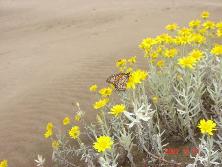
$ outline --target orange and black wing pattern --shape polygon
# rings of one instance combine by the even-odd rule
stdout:
[[[126,90],[126,86],[130,75],[130,73],[116,73],[118,74],[114,74],[107,78],[106,82],[114,85],[115,89],[118,91],[124,91]]]

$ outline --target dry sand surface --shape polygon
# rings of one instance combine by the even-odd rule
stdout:
[[[0,0],[0,159],[9,159],[9,167],[35,167],[33,159],[40,153],[50,160],[50,144],[42,135],[45,125],[49,121],[60,124],[63,117],[72,114],[72,102],[80,101],[82,109],[86,111],[88,120],[93,120],[95,113],[92,109],[93,96],[88,93],[88,86],[93,83],[99,83],[102,87],[107,76],[115,71],[114,61],[122,57],[127,56],[137,55],[142,57],[142,53],[138,48],[138,44],[143,37],[156,35],[164,31],[164,26],[168,23],[176,22],[180,24],[184,24],[191,19],[196,18],[202,10],[209,10],[212,14],[212,18],[216,20],[222,17],[222,0],[109,0],[7,0]]]

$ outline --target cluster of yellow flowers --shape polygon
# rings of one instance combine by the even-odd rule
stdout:
[[[111,85],[110,87],[106,87],[99,90],[98,92],[101,97],[98,101],[93,104],[93,108],[96,109],[100,109],[104,107],[109,101],[109,95],[110,97],[113,91],[113,87]],[[93,86],[92,84],[89,88],[89,90],[92,92],[96,92],[98,88],[98,87],[95,83]]]
[[[175,23],[167,25],[165,28],[170,33],[165,33],[153,38],[147,38],[143,40],[139,46],[145,51],[145,57],[149,59],[151,65],[158,69],[157,73],[166,67],[170,64],[185,69],[193,70],[205,56],[205,52],[208,51],[213,55],[218,57],[222,56],[222,45],[216,43],[212,45],[209,41],[213,38],[222,38],[222,22],[218,22],[218,23],[208,20],[210,14],[206,11],[201,14],[202,20],[197,19],[189,22],[188,27],[180,27]],[[96,93],[99,97],[97,101],[93,104],[93,108],[103,114],[107,113],[112,116],[112,118],[117,120],[122,118],[121,116],[126,110],[126,104],[112,104],[110,98],[114,91],[114,86],[112,85],[98,89],[98,85],[94,84],[89,87],[89,91]],[[134,66],[137,60],[135,55],[127,59],[121,59],[116,62],[116,67],[118,68],[119,74],[125,74],[128,79],[123,80],[126,87],[126,91],[134,91],[138,85],[144,82],[149,76],[147,71],[139,69],[134,69]],[[96,141],[91,145],[98,153],[103,153],[112,148],[114,141],[109,133],[110,132],[104,132],[98,138],[95,134]],[[216,123],[212,120],[206,120],[202,119],[197,126],[202,134],[206,134],[211,136],[216,129]],[[62,122],[64,126],[70,127],[68,131],[69,137],[76,140],[80,143],[80,126],[70,126],[72,120],[68,117],[65,117]],[[50,121],[46,127],[45,133],[44,134],[45,138],[49,138],[53,136],[53,125]],[[161,100],[160,96],[153,95],[151,98],[153,104],[157,105]],[[59,140],[52,140],[52,149],[58,149],[61,144]],[[73,119],[78,122],[81,118],[81,114],[77,113]],[[106,120],[99,116],[98,113],[97,118],[102,125]],[[1,162],[0,167],[7,167],[7,160]],[[183,80],[182,75],[177,74],[178,79]],[[121,75],[116,77],[117,83],[121,79]],[[150,75],[152,79],[152,73],[150,72]]]
[[[108,102],[109,104],[109,96],[111,96],[113,91],[113,87],[111,85],[110,87],[106,87],[99,90],[98,92],[101,97],[100,99],[93,104],[93,108],[97,110],[97,109],[101,109],[107,105]],[[113,140],[108,136],[104,135],[97,138],[96,137],[96,142],[93,143],[93,148],[99,153],[107,151],[107,149],[111,149],[111,148],[113,144]],[[128,62],[126,59],[122,59],[118,61],[117,60],[116,66],[123,72],[126,70],[128,72],[132,71],[130,67],[128,68],[126,67],[127,63],[129,63],[134,64],[136,61],[136,57],[131,57],[133,58],[128,59]],[[121,115],[121,113],[125,111],[125,105],[121,104],[119,104],[112,106],[112,107],[108,113],[117,117]],[[92,92],[96,92],[98,88],[99,87],[95,84],[89,87],[89,90]],[[98,122],[102,122],[101,118],[97,115],[97,117],[100,121]]]
[[[222,37],[222,22],[217,23],[209,20],[208,19],[210,15],[208,11],[204,11],[201,15],[203,20],[196,19],[189,22],[188,27],[180,27],[175,23],[170,24],[165,27],[170,33],[165,33],[158,36],[154,38],[147,38],[142,41],[139,46],[141,48],[145,51],[145,55],[150,61],[150,63],[156,65],[157,68],[162,68],[169,64],[169,59],[175,59],[178,61],[173,65],[178,65],[183,68],[194,69],[197,64],[203,56],[205,50],[200,50],[202,45],[202,49],[210,49],[212,54],[216,56],[222,56],[222,45],[216,43],[211,45],[212,38],[217,39]],[[191,50],[189,54],[186,53],[187,50]],[[206,48],[209,46],[211,48]]]
[[[142,83],[142,81],[146,80],[148,76],[148,72],[139,69],[135,70],[134,71],[133,67],[137,60],[136,61],[136,56],[134,56],[127,59],[121,59],[116,62],[116,66],[121,73],[129,74],[130,73],[129,77],[126,83],[122,83],[126,85],[126,89],[135,89],[137,85]],[[109,97],[112,95],[114,87],[111,85],[107,87],[105,87],[97,91],[98,87],[95,83],[88,88],[92,92],[98,92],[100,99],[93,104],[93,108],[97,110],[102,109],[110,102]],[[110,136],[103,135],[103,136],[98,137],[94,143],[93,144],[93,148],[99,152],[104,152],[108,149],[112,149],[111,148],[113,144],[113,141]],[[111,106],[111,108],[110,109],[106,108],[111,110],[107,113],[115,117],[120,117],[122,113],[126,110],[126,106],[123,104],[118,104]],[[97,121],[103,123],[103,121],[99,115],[97,115]],[[118,78],[116,79],[120,79],[122,78]]]
[[[179,58],[178,60],[178,64],[183,68],[188,68],[193,69],[198,61],[200,61],[204,54],[203,51],[202,51],[198,49],[196,49],[192,50],[186,57]]]
[[[45,138],[48,138],[53,136],[53,131],[54,125],[50,122],[49,122],[46,127],[46,129],[44,135]],[[55,140],[53,140],[52,143],[52,148],[54,149],[58,149],[59,145],[60,145],[59,141]]]
[[[100,109],[106,106],[109,101],[109,96],[111,96],[113,91],[113,87],[107,87],[100,89],[98,92],[101,97],[100,99],[93,104],[93,108],[97,110],[98,109]],[[112,141],[111,137],[103,135],[103,136],[98,137],[96,140],[97,141],[93,143],[93,148],[99,152],[104,152],[108,149],[112,149],[111,148],[113,144],[113,139]],[[111,107],[109,114],[115,115],[114,116],[116,117],[120,115],[121,113],[125,111],[125,105],[121,104],[118,104]],[[126,59],[122,59],[117,62],[117,66],[121,68],[121,70],[125,69],[125,65],[126,65],[127,61]],[[98,87],[96,84],[89,86],[89,90],[92,92],[96,92],[98,88]],[[75,138],[75,135],[78,136],[78,127],[77,129],[73,129],[73,138]],[[133,63],[137,62],[136,61],[136,59],[134,57],[130,59],[129,58],[128,62]],[[102,121],[100,117],[99,118],[101,121]],[[98,115],[96,116],[98,117]]]
[[[8,167],[8,161],[6,160],[2,160],[0,163],[0,167]]]
[[[136,63],[137,59],[136,61],[136,56],[132,56],[134,57],[130,57],[129,59],[121,59],[116,62],[116,67],[120,70],[118,71],[123,72],[128,73],[133,71],[133,65]]]
[[[80,133],[79,126],[73,126],[68,132],[69,136],[74,139],[77,139],[79,137]],[[46,127],[46,129],[44,135],[45,138],[49,138],[53,136],[53,129],[54,125],[50,122],[49,122]],[[54,140],[52,137],[52,148],[55,149],[55,150],[59,148],[61,144],[59,140]],[[62,122],[64,126],[66,126],[70,124],[71,123],[71,119],[69,117],[65,117]],[[74,118],[75,121],[79,121],[81,118],[81,113],[77,113]]]
[[[99,90],[99,94],[101,95],[101,98],[93,104],[93,108],[97,110],[97,109],[101,109],[106,106],[109,101],[109,98],[108,98],[112,93],[113,89],[109,87],[104,87],[106,88],[103,88]],[[121,104],[119,104],[112,106],[112,108],[110,110],[109,114],[114,115],[116,117],[121,115],[121,113],[125,111],[125,105]],[[94,89],[93,90],[94,91],[98,90],[97,89],[97,86],[98,85],[94,85],[90,86],[89,90],[92,91],[91,89],[96,87],[96,89]]]
[[[136,62],[136,56],[134,56],[128,59],[121,59],[116,62],[116,66],[119,70],[121,72],[126,73],[130,73],[130,75],[127,83],[126,84],[127,89],[135,89],[136,85],[140,83],[147,78],[148,74],[148,73],[139,69],[134,71],[133,70],[133,66]],[[99,90],[98,89],[98,93],[100,97],[100,99],[93,104],[93,108],[97,110],[102,108],[106,106],[109,102],[109,98],[112,94],[114,89],[113,85],[111,85],[103,88]],[[111,148],[113,144],[113,140],[108,136],[104,135],[99,137],[98,137],[94,143],[93,144],[93,148],[99,152],[104,152],[108,149],[112,149]],[[108,114],[112,115],[115,117],[119,117],[126,110],[126,106],[123,104],[117,104],[112,106],[109,110]],[[90,92],[97,92],[98,86],[94,84],[89,87]],[[99,122],[102,122],[101,117],[97,116]]]

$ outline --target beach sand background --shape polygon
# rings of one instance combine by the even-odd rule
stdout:
[[[87,114],[87,120],[92,121],[96,112],[92,108],[92,104],[95,99],[88,91],[88,86],[94,83],[104,86],[106,77],[115,72],[115,60],[125,57],[134,56],[140,56],[142,61],[143,52],[137,47],[139,43],[144,37],[157,35],[165,31],[164,28],[166,24],[174,22],[183,25],[190,20],[198,17],[201,11],[206,10],[210,11],[214,20],[222,19],[222,0],[216,0],[111,0],[109,1],[102,0],[0,0],[0,159],[8,159],[9,163],[9,167],[34,167],[34,160],[39,152],[50,161],[50,142],[42,137],[46,123],[50,121],[61,126],[61,121],[64,117],[73,114],[72,103],[77,101],[81,103],[81,107]]]

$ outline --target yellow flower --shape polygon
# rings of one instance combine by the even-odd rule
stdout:
[[[212,48],[211,53],[218,56],[222,54],[222,45],[218,44],[214,44],[216,45]]]
[[[52,128],[51,130],[46,130],[46,132],[44,134],[45,138],[48,138],[52,136],[53,134]]]
[[[156,44],[162,44],[167,43],[165,44],[170,44],[174,42],[174,38],[168,34],[167,33],[163,33],[165,34],[162,34],[156,37],[155,42],[156,40]]]
[[[50,122],[49,122],[46,127],[46,130],[44,134],[44,137],[47,138],[51,137],[53,134],[53,127],[54,127],[52,123]]]
[[[218,22],[216,25],[216,26],[218,29],[222,29],[222,22]]]
[[[204,35],[198,34],[192,34],[191,37],[191,39],[189,39],[193,42],[198,44],[202,44],[206,42],[206,37],[202,36]]]
[[[172,58],[178,53],[177,49],[173,48],[171,49],[166,49],[164,53],[164,57],[171,58]]]
[[[119,69],[120,72],[124,72],[125,71],[127,67],[125,66],[121,67]]]
[[[159,54],[162,53],[162,49],[163,50],[161,46],[159,46],[156,50],[155,52]]]
[[[107,98],[103,99],[98,100],[100,101],[95,102],[93,107],[95,108],[93,109],[99,109],[105,106],[109,101],[109,99]]]
[[[192,29],[184,27],[182,28],[178,31],[178,35],[181,36],[188,36],[192,34]]]
[[[186,68],[193,69],[196,64],[196,59],[191,56],[186,56],[188,57],[183,57],[179,59],[178,58],[178,63],[182,68]]]
[[[218,29],[217,31],[217,35],[218,37],[222,37],[222,29]]]
[[[108,136],[99,136],[101,137],[97,138],[97,141],[93,143],[94,150],[95,148],[97,151],[98,152],[103,152],[107,150],[107,149],[111,149],[111,148],[113,144],[113,143],[112,139]]]
[[[202,134],[206,134],[213,135],[212,131],[216,130],[215,127],[216,127],[216,123],[212,120],[208,120],[206,121],[205,119],[201,119],[203,120],[200,120],[200,122],[197,127],[199,128]]]
[[[97,89],[98,87],[95,83],[93,86],[92,84],[89,88],[89,89],[91,92],[95,92]]]
[[[53,129],[54,126],[53,125],[50,121],[49,123],[47,123],[46,129],[49,130],[49,129]]]
[[[80,133],[79,126],[73,126],[69,132],[69,136],[74,139],[77,139],[79,137]]]
[[[80,121],[81,117],[81,114],[76,114],[74,117],[75,122],[76,121]]]
[[[187,35],[183,36],[177,36],[175,39],[175,43],[178,45],[185,45],[190,43],[190,34],[189,36]]]
[[[128,69],[127,67],[126,73],[129,73],[133,71],[133,70],[130,66]]]
[[[208,30],[214,29],[215,27],[215,23],[211,21],[207,21],[203,23],[203,27],[207,29]]]
[[[146,71],[143,71],[139,69],[135,71],[131,73],[131,74],[127,83],[127,89],[135,89],[136,84],[139,84],[140,83],[147,78],[148,74]]]
[[[69,117],[65,117],[63,120],[63,125],[68,125],[70,122],[70,118]]]
[[[222,56],[222,45],[217,44],[212,48],[211,53],[212,54],[213,54],[217,56]]]
[[[207,31],[207,29],[203,27],[204,28],[199,29],[198,32],[202,35],[204,35]]]
[[[52,148],[54,149],[58,149],[60,145],[59,141],[57,140],[53,140],[52,143]]]
[[[132,64],[136,63],[136,56],[134,56],[130,58],[129,57],[128,62]]]
[[[203,54],[204,54],[201,50],[197,49],[193,49],[195,50],[191,50],[193,51],[189,53],[189,56],[191,56],[197,60],[198,62],[202,57],[203,59]]]
[[[158,57],[158,53],[156,52],[152,52],[151,54],[150,52],[150,56],[152,59],[156,59]]]
[[[8,167],[8,161],[6,160],[2,160],[0,163],[0,167]]]
[[[153,96],[152,98],[152,102],[155,104],[157,104],[159,99],[159,97],[157,96]]]
[[[200,26],[201,22],[200,20],[193,20],[189,22],[189,26],[192,28],[198,28]]]
[[[156,67],[163,68],[165,66],[165,62],[163,60],[159,60],[156,65],[158,66]]]
[[[107,88],[102,88],[99,92],[102,96],[103,97],[110,96],[112,93],[112,89],[109,87],[105,87]]]
[[[135,89],[136,85],[136,83],[134,81],[133,77],[130,77],[127,83],[127,89]]]
[[[135,71],[132,75],[137,76],[136,78],[140,78],[140,81],[137,83],[141,83],[141,81],[143,81],[148,77],[148,73],[145,71],[139,69]]]
[[[210,18],[209,17],[210,13],[208,11],[204,11],[201,13],[201,17],[204,19]]]
[[[171,23],[173,24],[169,24],[164,28],[169,31],[173,31],[177,29],[178,29],[178,25],[175,23]]]
[[[115,116],[116,117],[120,115],[121,113],[125,111],[125,105],[121,104],[118,104],[116,105],[111,108],[111,112],[108,112],[111,114]]]
[[[126,59],[121,59],[117,61],[116,64],[117,67],[121,67],[126,65],[127,61]]]
[[[154,44],[154,39],[152,38],[147,38],[143,39],[144,40],[140,43],[139,47],[143,49],[145,49],[143,50],[147,53],[149,53],[151,48]]]

